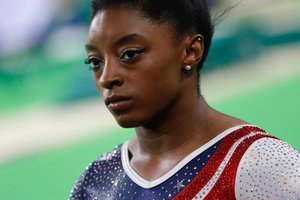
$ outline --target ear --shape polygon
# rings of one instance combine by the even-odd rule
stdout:
[[[204,39],[202,35],[198,34],[190,36],[189,36],[185,38],[184,43],[185,41],[185,49],[183,59],[183,65],[186,66],[186,65],[195,66],[201,61],[203,55],[204,49]]]

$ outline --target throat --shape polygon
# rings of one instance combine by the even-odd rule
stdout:
[[[148,181],[153,181],[157,180],[165,175],[178,165],[182,159],[177,157],[178,158],[170,158],[155,156],[157,157],[139,156],[134,156],[134,158],[129,150],[130,165],[137,174],[144,179]]]

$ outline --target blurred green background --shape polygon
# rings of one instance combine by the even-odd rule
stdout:
[[[100,105],[101,101],[91,79],[91,73],[83,63],[85,56],[84,47],[90,15],[89,1],[78,0],[50,1],[36,0],[20,2],[9,0],[0,5],[0,19],[0,193],[3,200],[67,199],[72,186],[87,164],[95,159],[102,153],[110,150],[116,145],[131,137],[134,130],[118,128]],[[296,55],[300,55],[300,2],[295,0],[283,1],[245,1],[229,12],[217,27],[211,51],[202,76],[202,91],[210,104],[220,111],[239,117],[251,123],[262,127],[274,135],[292,144],[296,149],[300,150],[299,122],[300,104],[300,61]],[[217,8],[215,13],[234,3],[233,1],[222,2],[214,1]],[[44,13],[40,12],[41,6],[48,9]]]

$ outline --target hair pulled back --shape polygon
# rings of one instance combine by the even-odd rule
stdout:
[[[119,6],[127,6],[131,8],[139,10],[147,19],[154,23],[168,23],[172,25],[174,31],[175,37],[179,39],[188,34],[193,33],[202,35],[204,39],[204,45],[205,47],[202,59],[198,65],[198,69],[201,69],[206,58],[209,50],[213,34],[214,28],[212,24],[210,12],[207,4],[206,0],[92,0],[92,19],[96,15],[98,11]]]

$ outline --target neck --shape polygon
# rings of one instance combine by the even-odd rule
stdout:
[[[155,123],[155,126],[140,127],[136,128],[136,137],[132,141],[132,148],[136,149],[140,154],[147,155],[157,155],[161,156],[165,154],[173,154],[179,150],[182,153],[189,152],[196,148],[200,145],[205,143],[215,136],[215,134],[212,134],[208,126],[210,119],[210,114],[212,110],[206,103],[202,97],[199,97],[197,106],[190,107],[190,109],[184,109],[176,113],[182,113],[179,115],[173,115],[172,113],[168,114],[168,120],[163,123]]]
[[[183,109],[177,109],[157,121],[161,121],[161,123],[152,123],[152,126],[149,125],[136,128],[136,137],[131,140],[128,147],[131,154],[131,158],[130,162],[134,169],[143,177],[148,180],[154,180],[166,173],[188,155],[195,150],[209,141],[223,131],[235,125],[244,124],[244,122],[218,112],[208,106],[202,97],[197,97],[197,102],[187,101],[188,105],[184,105],[178,108],[185,108]]]

